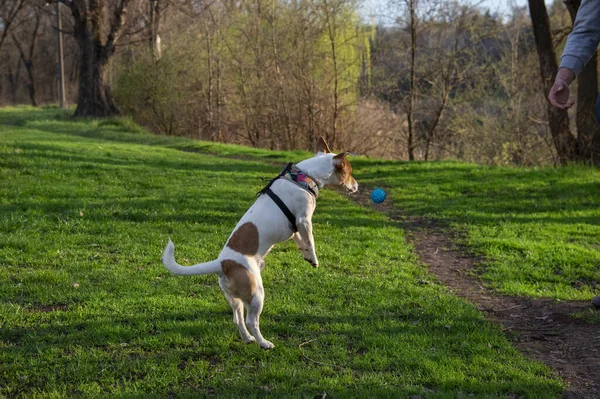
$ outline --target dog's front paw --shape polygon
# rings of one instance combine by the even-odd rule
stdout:
[[[261,348],[267,349],[271,349],[274,348],[274,344],[269,341],[265,340],[259,344]]]

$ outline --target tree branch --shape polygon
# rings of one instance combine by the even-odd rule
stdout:
[[[10,28],[12,24],[15,20],[20,11],[22,10],[26,0],[21,0],[16,2],[15,2],[12,8],[6,16],[0,16],[0,18],[3,22],[4,28],[0,37],[0,48],[2,47],[3,43],[8,35]]]
[[[68,7],[72,9],[74,5],[74,4],[73,0],[57,0],[58,2],[63,4]]]
[[[117,6],[114,11],[113,15],[113,19],[111,24],[111,28],[106,43],[103,47],[100,56],[100,62],[104,63],[107,62],[109,57],[114,53],[115,49],[115,45],[118,41],[121,35],[122,29],[124,25],[126,20],[128,0],[121,0]]]
[[[29,50],[29,60],[33,60],[33,58],[35,50],[35,46],[37,42],[37,37],[40,26],[40,23],[41,19],[40,15],[37,11],[35,14],[35,23],[33,31],[31,37],[31,44]]]
[[[20,58],[25,62],[26,62],[26,58],[24,50],[21,44],[14,33],[11,33],[11,36],[18,49],[20,54]]]

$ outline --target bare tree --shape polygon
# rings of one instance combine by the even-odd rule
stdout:
[[[127,13],[128,0],[103,1],[99,0],[59,0],[70,8],[73,18],[75,37],[79,47],[79,80],[78,101],[75,116],[96,116],[100,117],[118,115],[119,111],[113,99],[110,87],[105,83],[108,62],[115,51],[115,47],[121,36]]]
[[[487,27],[487,32],[481,25],[480,20],[484,19],[475,8],[454,2],[403,0],[400,4],[392,2],[403,14],[397,20],[400,24],[400,29],[392,32],[398,42],[394,44],[390,43],[393,47],[392,53],[398,53],[396,65],[384,66],[396,84],[388,85],[385,97],[399,104],[398,110],[405,113],[405,117],[396,119],[403,122],[398,126],[404,136],[408,160],[414,160],[420,157],[427,160],[434,156],[434,151],[440,147],[437,142],[447,130],[444,121],[445,116],[451,105],[451,100],[458,88],[470,85],[473,78],[480,68],[476,59],[484,59],[481,49],[483,40],[497,34],[494,26]]]
[[[42,17],[41,12],[34,4],[29,7],[28,19],[33,22],[30,36],[22,40],[28,42],[27,44],[23,43],[21,39],[18,38],[19,35],[14,32],[11,33],[12,38],[19,51],[19,55],[26,70],[28,79],[28,83],[27,84],[31,105],[37,106],[36,95],[36,89],[34,67],[34,58],[37,39]],[[25,35],[30,32],[24,31]]]
[[[159,33],[161,18],[162,9],[160,0],[148,0],[148,21],[149,33],[148,37],[150,51],[156,60],[161,57],[161,39]]]
[[[428,63],[432,66],[430,76],[433,92],[437,94],[438,104],[434,109],[431,119],[426,128],[425,137],[425,143],[424,160],[429,160],[431,151],[441,120],[449,105],[450,94],[463,79],[470,74],[460,71],[464,69],[475,70],[472,53],[481,40],[480,34],[469,34],[467,26],[470,16],[470,7],[460,7],[456,4],[449,4],[449,9],[441,11],[448,14],[450,20],[439,27],[441,34],[446,40],[453,38],[452,42],[448,43],[449,48],[438,50],[439,55]],[[493,35],[495,31],[487,33]],[[466,36],[470,40],[465,40]]]
[[[595,115],[594,108],[597,100],[598,92],[598,61],[597,52],[595,52],[577,78],[576,124],[577,130],[577,136],[578,154],[582,159],[587,161],[591,160],[596,156],[596,163],[600,163],[600,153],[593,154],[593,145],[595,141],[600,142],[600,132],[598,128],[598,122]],[[564,0],[573,23],[582,0]]]
[[[18,87],[20,79],[20,75],[22,62],[22,58],[18,57],[16,68],[14,70],[10,64],[8,66],[8,77],[11,95],[11,101],[15,106],[18,102]]]
[[[9,35],[14,25],[18,23],[18,18],[25,5],[25,0],[0,0],[0,51],[2,48],[2,46]]]
[[[416,67],[417,45],[417,38],[418,20],[416,12],[417,8],[417,0],[405,0],[409,11],[410,51],[410,56],[409,71],[410,75],[409,80],[409,88],[407,108],[408,137],[407,144],[407,151],[409,156],[409,160],[414,160],[415,125],[414,114],[416,95]]]
[[[544,0],[528,0],[537,52],[539,59],[541,77],[544,89],[545,98],[546,98],[554,81],[555,75],[558,67],[552,39],[548,15]],[[569,118],[566,110],[561,110],[553,106],[547,100],[547,107],[549,126],[557,153],[559,163],[564,164],[570,161],[577,159],[577,142],[571,133],[569,126]]]

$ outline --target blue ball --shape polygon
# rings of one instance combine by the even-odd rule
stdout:
[[[380,188],[377,188],[372,191],[371,195],[371,199],[373,202],[378,204],[383,202],[386,198],[387,194],[384,190]]]

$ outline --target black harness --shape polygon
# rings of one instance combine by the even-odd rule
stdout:
[[[281,198],[272,191],[270,187],[278,179],[282,178],[296,184],[306,190],[316,198],[318,194],[318,186],[314,180],[304,173],[299,171],[294,165],[293,163],[289,163],[280,173],[278,176],[273,179],[262,189],[257,193],[257,197],[263,194],[268,195],[284,214],[290,223],[290,227],[293,232],[298,232],[298,229],[296,225],[296,219],[294,215],[281,199]],[[304,181],[298,182],[296,178],[299,174],[312,183],[313,184],[308,184]]]

